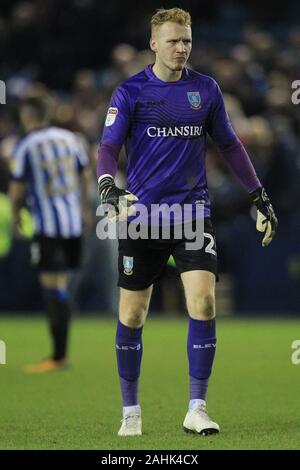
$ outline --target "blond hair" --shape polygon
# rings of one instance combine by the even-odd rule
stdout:
[[[169,21],[172,22],[177,23],[184,26],[191,26],[191,18],[190,13],[182,9],[178,8],[165,9],[161,8],[162,9],[158,9],[151,19],[151,31],[153,32],[154,29]]]

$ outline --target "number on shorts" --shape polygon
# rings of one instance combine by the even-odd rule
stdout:
[[[208,238],[209,240],[209,242],[205,248],[205,252],[211,254],[215,256],[217,255],[216,250],[213,248],[215,243],[214,237],[209,233],[205,233],[204,231],[204,237]]]

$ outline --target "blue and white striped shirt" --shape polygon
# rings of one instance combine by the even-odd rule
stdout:
[[[26,181],[29,200],[35,222],[35,233],[51,237],[57,237],[68,238],[80,236],[82,232],[82,214],[80,194],[79,173],[88,163],[88,157],[81,143],[72,132],[54,127],[50,127],[39,130],[33,131],[19,142],[14,152],[11,172],[13,179]]]

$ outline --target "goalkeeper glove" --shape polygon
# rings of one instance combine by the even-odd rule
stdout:
[[[266,193],[265,189],[261,187],[256,190],[250,194],[252,201],[255,205],[257,209],[257,214],[256,229],[260,232],[264,232],[264,237],[262,241],[262,247],[268,246],[274,237],[278,226],[278,221],[271,203]]]
[[[113,177],[108,175],[104,175],[98,179],[98,187],[100,199],[101,204],[111,206],[108,209],[108,216],[109,220],[113,221],[117,221],[126,220],[128,216],[131,216],[135,214],[135,208],[132,204],[139,199],[134,195],[128,191],[118,188],[115,184]]]

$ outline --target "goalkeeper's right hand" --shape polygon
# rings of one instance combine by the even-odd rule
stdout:
[[[134,202],[138,201],[137,197],[128,191],[118,188],[115,184],[113,177],[109,175],[102,175],[98,180],[98,188],[100,199],[100,204],[107,206],[107,215],[109,220],[118,222],[119,221],[125,220],[130,216],[134,215],[136,211],[134,205],[133,207]]]

